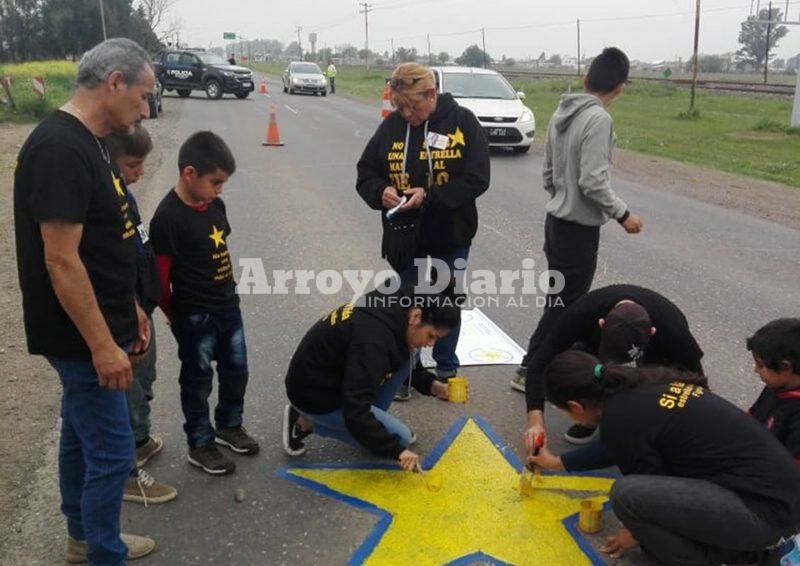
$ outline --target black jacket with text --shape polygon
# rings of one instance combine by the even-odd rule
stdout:
[[[357,441],[377,456],[397,458],[403,450],[398,437],[387,430],[371,411],[377,390],[392,374],[410,361],[410,352],[406,342],[407,309],[395,303],[384,306],[355,306],[348,304],[337,308],[311,327],[302,340],[291,360],[285,381],[288,398],[294,407],[305,413],[321,415],[341,409],[346,427]],[[412,385],[422,394],[430,395],[432,374],[422,369],[413,373]],[[378,292],[372,292],[367,297],[373,297]]]
[[[410,128],[409,149],[404,148],[408,122],[395,110],[384,120],[368,143],[357,165],[357,191],[371,208],[382,211],[384,232],[389,226],[382,204],[382,193],[387,186],[393,186],[400,191],[414,187],[427,188],[427,196],[421,211],[410,211],[406,213],[420,222],[416,256],[445,254],[470,245],[479,225],[475,200],[488,189],[490,181],[490,164],[487,138],[477,119],[471,111],[458,105],[451,94],[438,94],[437,104],[427,123],[428,132],[439,134],[448,147],[431,149],[432,180],[429,184],[429,161],[425,146],[425,124]],[[406,153],[406,176],[403,175],[403,159]],[[388,257],[385,248],[382,256]]]

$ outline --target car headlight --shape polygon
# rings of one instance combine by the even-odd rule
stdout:
[[[524,109],[519,119],[520,122],[524,122],[533,121],[534,117],[533,112],[529,109],[525,108],[527,109]]]
[[[299,84],[300,83],[300,79],[293,77],[291,80],[291,82],[295,84]]]
[[[230,78],[235,76],[235,73],[228,71],[223,71],[223,75]]]

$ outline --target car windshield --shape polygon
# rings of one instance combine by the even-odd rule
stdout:
[[[298,64],[291,65],[291,71],[295,73],[316,74],[322,74],[320,69],[317,64],[311,63],[302,63]]]
[[[444,80],[443,91],[451,93],[456,98],[504,99],[508,100],[517,98],[515,91],[502,76],[493,74],[473,73],[443,73]]]
[[[218,55],[211,53],[195,53],[205,64],[212,65],[227,65],[229,62],[222,57]]]

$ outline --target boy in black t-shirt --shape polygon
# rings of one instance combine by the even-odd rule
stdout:
[[[759,397],[749,411],[752,416],[765,425],[792,455],[796,463],[800,466],[800,318],[784,318],[772,321],[761,328],[747,340],[747,349],[752,352],[755,365],[755,371],[766,385]]]
[[[173,500],[177,495],[175,488],[158,482],[142,469],[146,462],[163,449],[162,438],[150,435],[150,403],[153,398],[152,386],[156,378],[156,356],[155,329],[151,316],[160,299],[160,287],[155,264],[155,255],[133,194],[129,189],[126,193],[131,219],[136,228],[134,236],[137,262],[136,301],[150,320],[150,345],[145,353],[131,357],[133,378],[131,386],[126,392],[129,418],[136,448],[136,462],[123,494],[123,500],[144,503],[163,503]],[[145,159],[153,147],[149,133],[138,123],[130,134],[111,133],[104,139],[113,162],[119,170],[127,189],[141,178]]]
[[[225,446],[240,454],[254,455],[260,446],[242,427],[242,417],[248,374],[244,329],[226,240],[231,231],[223,201],[219,198],[223,185],[235,171],[235,160],[225,142],[212,132],[196,132],[185,141],[179,152],[179,181],[158,206],[150,226],[150,233],[155,251],[162,291],[160,306],[168,318],[179,348],[181,400],[189,449],[189,462],[211,474],[227,474],[235,471],[235,464],[218,450],[214,443]],[[213,377],[212,361],[216,361],[219,384],[219,401],[215,410],[215,429],[210,424],[208,397],[212,391]]]

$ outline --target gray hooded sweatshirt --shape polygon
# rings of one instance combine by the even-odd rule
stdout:
[[[615,145],[615,138],[612,119],[597,96],[582,93],[561,95],[560,103],[549,124],[545,148],[545,160],[543,172],[544,188],[552,197],[546,206],[546,211],[557,218],[588,226],[601,226],[611,218],[620,219],[627,210],[627,206],[614,192],[610,184],[610,173],[612,152]]]

